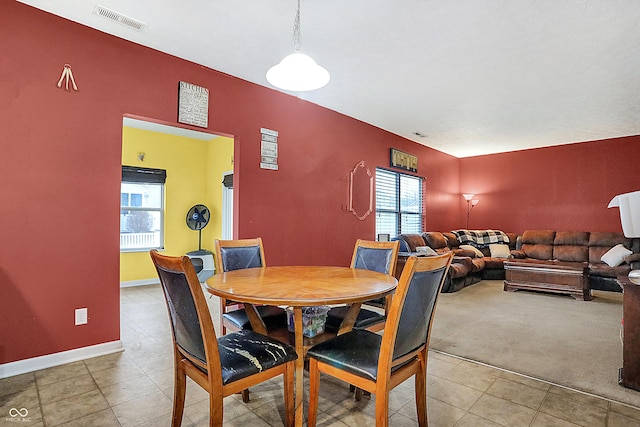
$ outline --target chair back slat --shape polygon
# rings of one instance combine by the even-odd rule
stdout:
[[[434,312],[436,302],[440,289],[440,284],[446,271],[446,267],[435,270],[414,273],[413,277],[409,285],[400,316],[394,347],[393,361],[418,349],[427,342],[429,328]]]
[[[171,325],[177,345],[183,350],[206,365],[206,357],[204,347],[204,340],[201,331],[200,323],[194,299],[190,291],[186,276],[183,272],[177,271],[170,271],[162,267],[157,267],[158,272],[166,299],[170,315]]]
[[[393,249],[382,249],[363,247],[358,247],[356,250],[355,259],[353,263],[353,268],[362,269],[383,273],[390,274],[390,267],[393,253]]]
[[[254,246],[234,247],[220,247],[220,253],[222,265],[225,272],[240,269],[262,267],[263,265],[260,248],[259,244]]]
[[[399,241],[387,242],[381,242],[358,239],[355,245],[351,262],[351,268],[363,269],[394,275],[399,247]]]

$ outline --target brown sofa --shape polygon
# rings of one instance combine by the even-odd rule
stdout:
[[[464,287],[478,282],[483,279],[496,280],[505,279],[503,265],[505,258],[492,258],[489,247],[481,247],[476,249],[483,253],[481,257],[476,251],[460,248],[461,244],[454,232],[425,232],[420,234],[401,234],[395,240],[400,240],[401,244],[398,262],[396,269],[396,277],[400,276],[406,260],[410,255],[421,255],[417,248],[427,246],[438,254],[453,252],[455,255],[444,283],[442,292],[456,292]],[[509,238],[509,249],[516,249],[517,235],[513,233],[506,233]]]
[[[513,264],[523,270],[529,269],[531,273],[529,277],[534,286],[538,285],[543,290],[556,291],[552,289],[544,289],[545,285],[554,280],[545,280],[544,268],[558,270],[572,270],[583,269],[586,283],[585,296],[590,296],[590,290],[622,291],[615,279],[619,276],[627,275],[631,269],[640,268],[640,239],[630,239],[618,232],[586,232],[543,230],[527,230],[517,239],[516,249],[511,252]],[[615,246],[621,244],[633,253],[625,258],[621,265],[612,267],[601,260],[602,256]],[[505,282],[505,290],[530,289],[527,276],[511,280],[508,276]],[[514,282],[516,286],[509,286],[510,281]],[[534,271],[543,273],[534,275]]]

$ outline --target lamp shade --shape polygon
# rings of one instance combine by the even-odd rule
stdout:
[[[618,207],[620,211],[621,222],[624,235],[629,238],[635,238],[640,237],[640,191],[633,192],[616,195],[609,203],[608,208],[614,207]]]
[[[293,91],[308,91],[318,89],[326,85],[330,79],[330,74],[326,69],[320,66],[310,57],[300,52],[295,52],[285,57],[279,64],[272,67],[267,71],[266,76],[268,82],[274,86],[284,90]]]

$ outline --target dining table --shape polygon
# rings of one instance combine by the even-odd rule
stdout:
[[[295,364],[295,387],[294,392],[295,426],[303,426],[303,386],[305,343],[303,332],[303,307],[346,304],[350,307],[339,329],[338,334],[351,330],[358,315],[362,302],[383,297],[393,293],[397,285],[397,279],[389,275],[368,270],[345,267],[323,266],[274,266],[234,270],[217,274],[206,280],[206,288],[211,294],[229,299],[243,304],[254,331],[267,335],[271,335],[256,309],[256,305],[267,305],[287,307],[293,310],[294,330],[293,339],[298,358]]]

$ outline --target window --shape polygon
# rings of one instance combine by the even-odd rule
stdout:
[[[121,196],[120,233],[120,251],[146,251],[153,248],[161,248],[165,245],[163,241],[164,207],[164,184],[166,180],[166,171],[158,169],[141,168],[128,166],[122,166]]]
[[[389,234],[392,238],[402,233],[421,233],[423,220],[423,178],[377,168],[376,173],[376,234]]]

